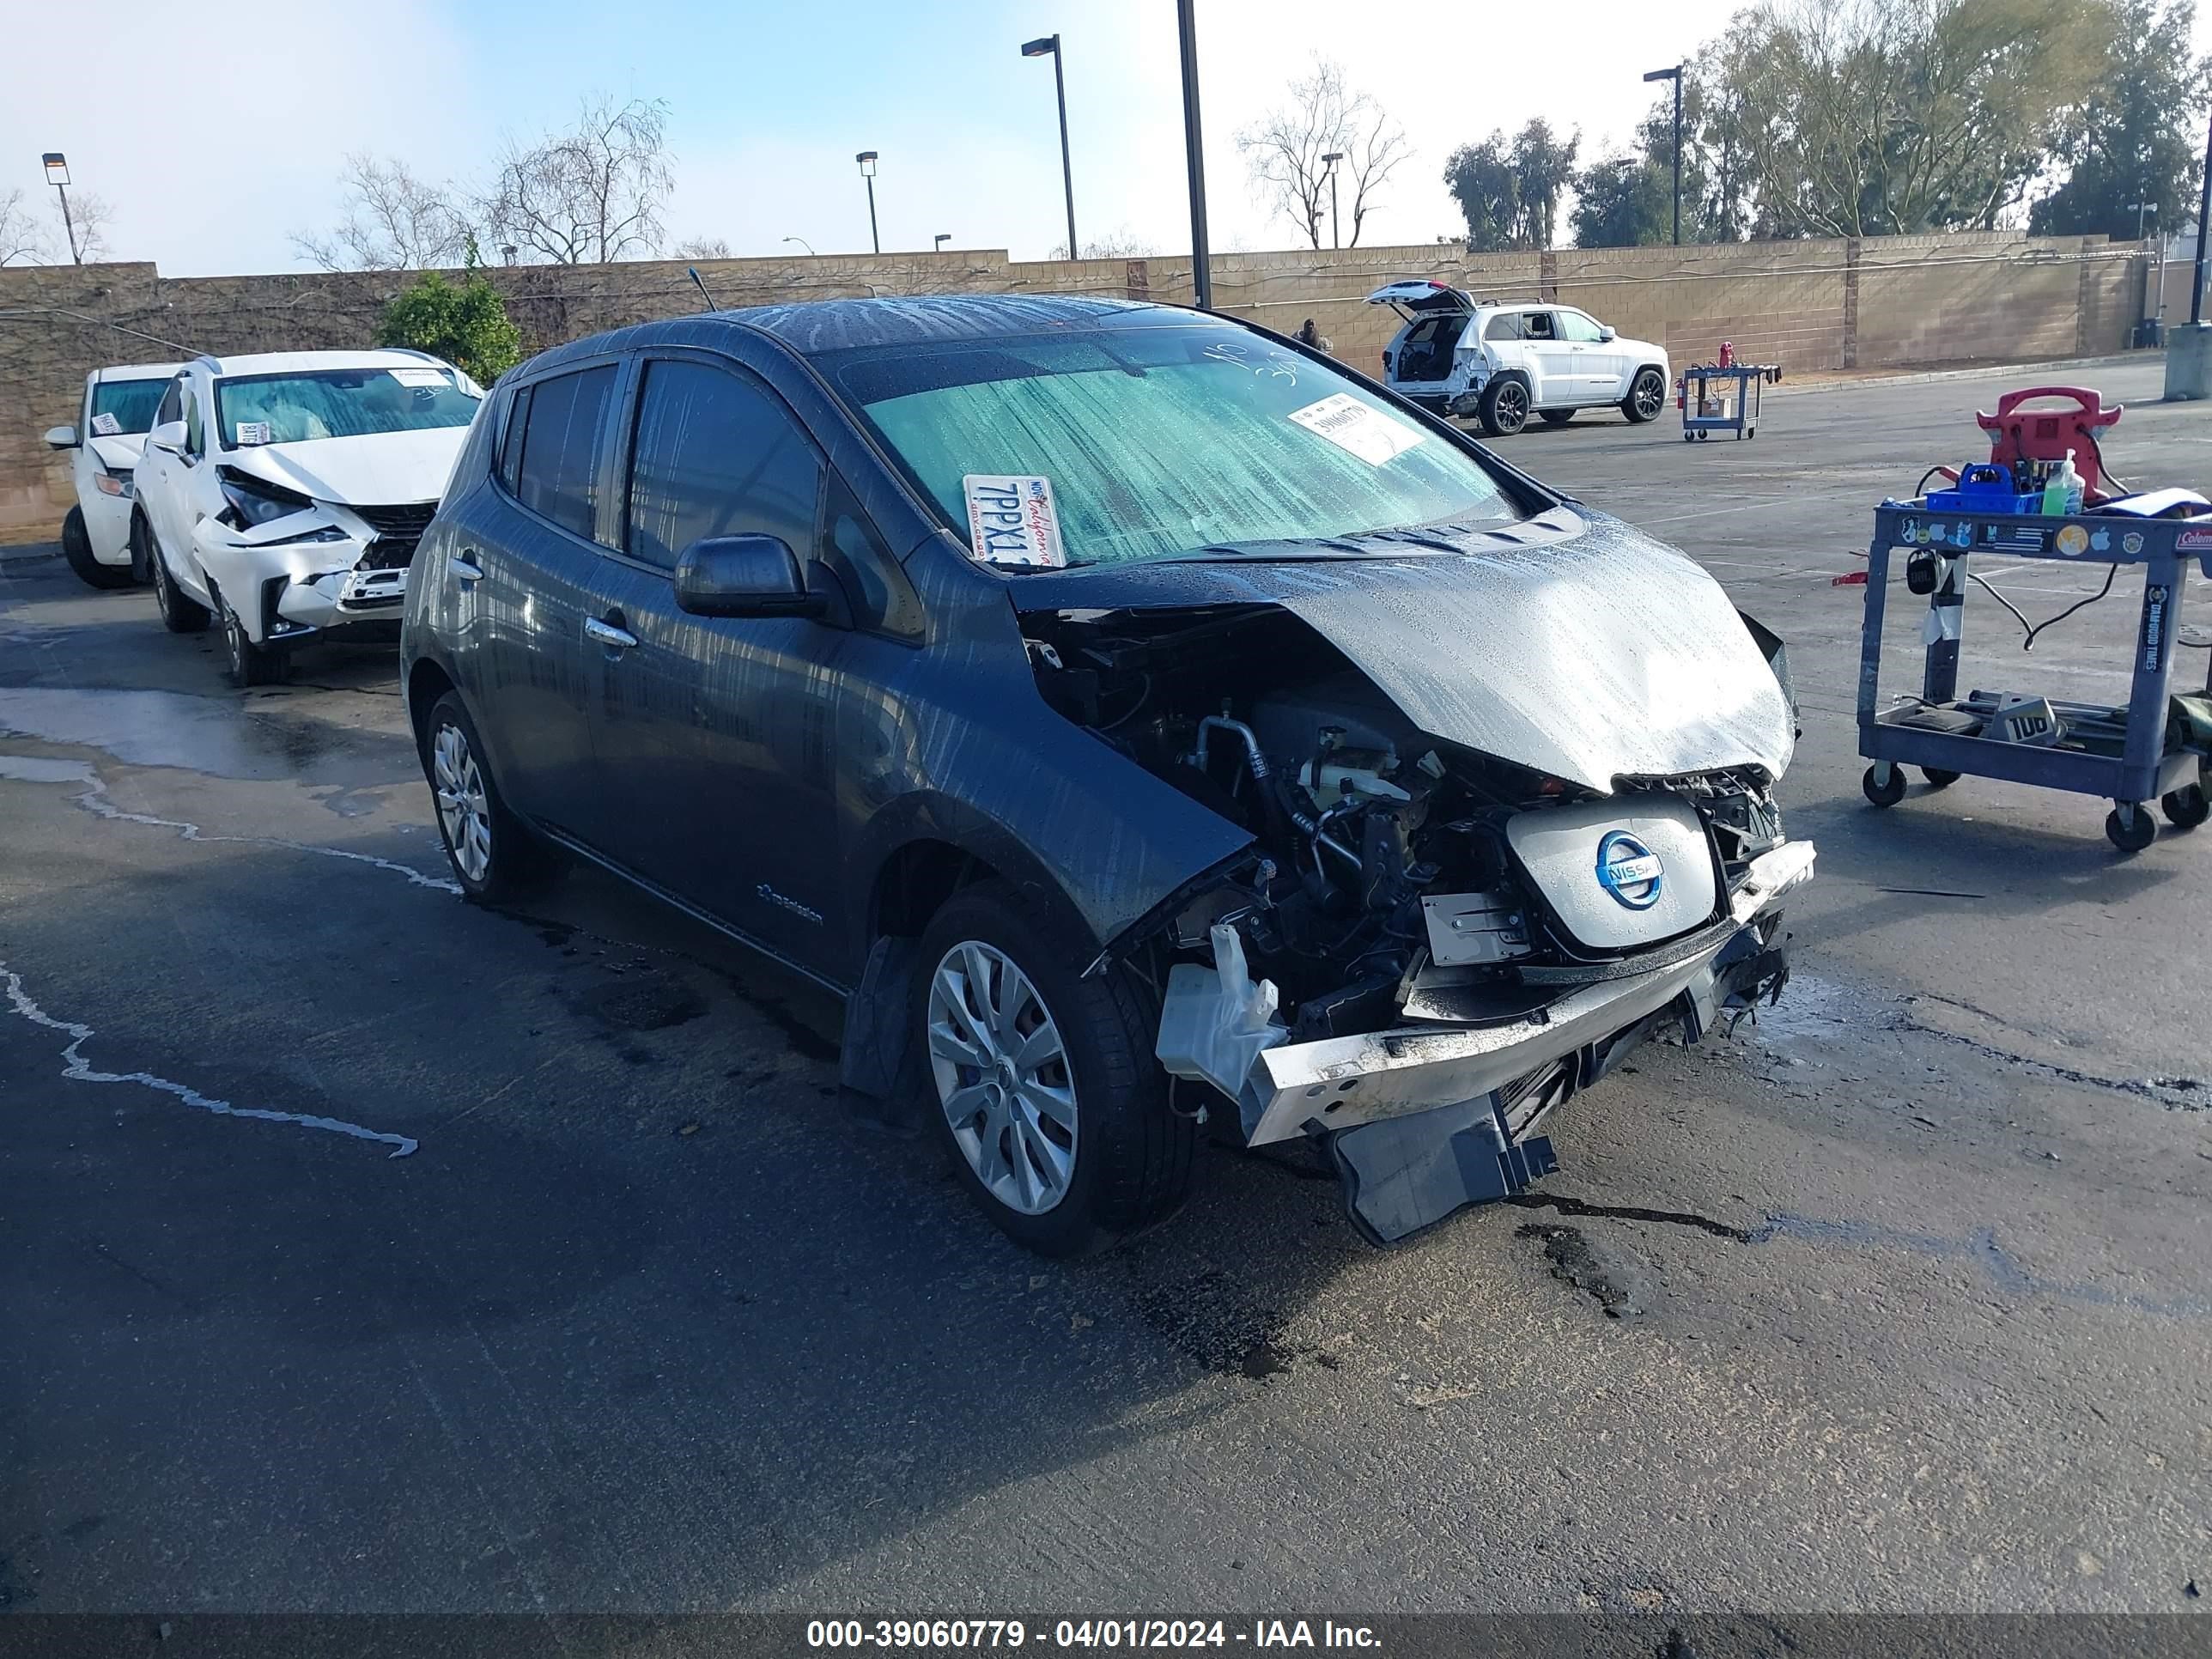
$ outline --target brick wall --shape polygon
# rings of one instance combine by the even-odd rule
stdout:
[[[1437,278],[1489,299],[1553,297],[1589,311],[1627,336],[1661,342],[1677,363],[1710,359],[1724,337],[1745,361],[1778,362],[1793,370],[2067,356],[2123,348],[2143,296],[2144,266],[2137,250],[2093,238],[2033,239],[1999,233],[1875,240],[1472,255],[1456,245],[1218,254],[1212,270],[1216,307],[1288,334],[1310,316],[1339,358],[1372,374],[1398,319],[1364,298],[1387,281]],[[272,349],[357,347],[370,343],[381,308],[413,274],[351,272],[164,279],[150,264],[0,269],[0,542],[51,538],[71,500],[68,466],[39,441],[46,427],[75,421],[84,374],[100,364]],[[799,299],[957,291],[1106,294],[1187,304],[1194,296],[1189,258],[1012,263],[1001,250],[713,261],[698,267],[717,304],[733,306]],[[689,313],[702,303],[680,261],[492,270],[530,350],[629,322]],[[2185,266],[2168,274],[2186,316]]]

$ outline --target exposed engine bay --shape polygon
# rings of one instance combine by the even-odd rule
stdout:
[[[1177,896],[1121,947],[1163,996],[1159,1057],[1173,1077],[1203,1079],[1235,1103],[1248,1143],[1457,1103],[1392,1097],[1358,1063],[1337,1066],[1327,1119],[1270,1111],[1261,1055],[1382,1033],[1402,1048],[1410,1035],[1542,1027],[1581,988],[1604,998],[1678,964],[1700,965],[1747,930],[1739,899],[1757,862],[1785,842],[1769,775],[1753,763],[1676,776],[1620,777],[1610,794],[1423,732],[1340,649],[1285,607],[1236,605],[1170,610],[1030,612],[1022,621],[1039,688],[1059,713],[1255,838],[1247,858]],[[1735,974],[1735,1000],[1778,993],[1787,969],[1766,947],[1778,917],[1751,925],[1756,972]],[[1547,1090],[1533,1068],[1518,1093],[1563,1097],[1586,1076]],[[1746,620],[1753,639],[1787,685],[1778,641]],[[1516,1125],[1500,1116],[1499,1152],[1534,1126],[1534,1109]]]

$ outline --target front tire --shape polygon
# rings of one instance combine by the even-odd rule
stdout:
[[[937,913],[924,933],[910,1017],[929,1074],[933,1121],[963,1185],[1009,1237],[1042,1255],[1069,1256],[1101,1251],[1171,1216],[1188,1194],[1196,1125],[1170,1109],[1165,1079],[1152,1053],[1152,1023],[1133,983],[1118,969],[1087,978],[1081,970],[1094,950],[1024,906],[1008,885],[989,881],[961,890]]]
[[[149,524],[142,515],[135,520],[136,532],[140,536],[151,571],[158,610],[166,628],[174,634],[204,633],[211,620],[210,611],[182,592],[167,568],[157,538]]]
[[[1620,406],[1624,416],[1632,424],[1648,423],[1658,416],[1663,408],[1666,396],[1665,379],[1657,368],[1647,367],[1638,372],[1632,382],[1628,393]]]
[[[1528,386],[1516,377],[1504,376],[1492,380],[1483,392],[1479,410],[1481,424],[1486,434],[1494,437],[1516,434],[1525,427],[1531,409]]]
[[[543,889],[564,872],[566,861],[508,810],[490,775],[480,738],[458,694],[447,692],[434,702],[423,728],[421,758],[433,793],[441,842],[465,898],[496,906]]]
[[[228,673],[233,684],[241,689],[282,683],[289,673],[289,654],[282,649],[252,641],[234,607],[226,599],[221,601]]]
[[[133,575],[129,566],[117,567],[102,564],[95,558],[81,507],[72,507],[65,516],[62,528],[61,542],[65,559],[75,574],[89,586],[105,591],[131,586]]]

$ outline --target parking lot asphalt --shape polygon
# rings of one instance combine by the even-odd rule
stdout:
[[[2212,1577],[2212,1081],[2202,988],[2212,829],[2122,860],[2102,837],[2103,803],[1969,780],[1878,814],[1860,798],[1851,708],[1863,557],[1875,500],[1983,448],[1971,416],[2002,387],[1966,380],[1775,397],[1755,441],[1695,444],[1606,415],[1502,442],[1506,458],[1690,550],[1790,644],[1808,729],[1783,793],[1792,830],[1820,845],[1819,878],[1791,914],[1796,976],[1780,1007],[1695,1051],[1650,1048],[1555,1122],[1561,1169],[1527,1203],[1473,1212],[1395,1253],[1358,1243],[1327,1182],[1292,1161],[1210,1153],[1189,1209],[1118,1255],[1066,1266],[1024,1256],[972,1209],[933,1148],[858,1127],[833,1097],[836,1007],[597,877],[578,876],[526,915],[471,908],[450,891],[386,650],[325,649],[281,689],[228,690],[213,640],[164,634],[148,593],[89,592],[54,556],[0,561],[0,1606],[40,1611],[1137,1610],[2190,1609]],[[2139,580],[2021,653],[2016,626],[1975,592],[1965,682],[2119,698]],[[2129,410],[2106,453],[2131,481],[2211,483],[2212,406],[2156,404],[2158,364],[2095,371]],[[2070,603],[2075,572],[1978,566],[2035,617]],[[1917,687],[1917,610],[1902,593],[1886,685]]]

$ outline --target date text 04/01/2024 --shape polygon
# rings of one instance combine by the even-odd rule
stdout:
[[[1018,1650],[1031,1644],[1079,1650],[1157,1650],[1214,1648],[1377,1650],[1382,1644],[1371,1627],[1326,1620],[1258,1619],[1242,1627],[1218,1619],[1085,1619],[1031,1623],[1018,1619],[817,1620],[808,1622],[806,1644],[814,1650],[874,1649],[989,1652]]]

